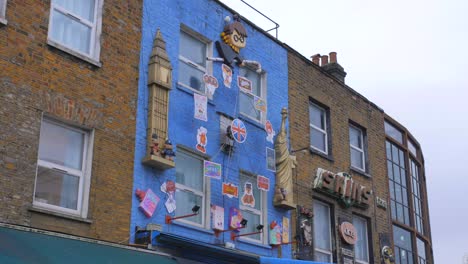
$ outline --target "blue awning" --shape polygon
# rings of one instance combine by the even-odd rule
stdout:
[[[0,263],[64,263],[68,264],[79,263],[145,263],[174,264],[178,263],[175,259],[152,251],[134,248],[106,242],[66,235],[40,230],[3,224],[0,224]]]
[[[292,259],[276,258],[268,257],[260,257],[260,263],[263,264],[331,264],[329,263],[320,262],[312,261],[298,260]]]

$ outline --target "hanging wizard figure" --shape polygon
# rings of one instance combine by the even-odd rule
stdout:
[[[234,22],[230,23],[224,27],[224,30],[221,35],[222,42],[218,41],[216,43],[216,47],[220,55],[224,59],[224,63],[228,65],[232,68],[233,67],[232,63],[235,61],[237,64],[241,64],[243,62],[243,58],[239,54],[240,50],[246,46],[247,38],[247,34],[246,30],[243,25],[239,22],[240,18],[236,13],[234,16]]]
[[[281,111],[282,119],[281,125],[279,133],[276,137],[274,147],[275,147],[276,165],[276,179],[274,199],[274,205],[288,210],[295,209],[296,207],[293,200],[293,169],[297,166],[296,157],[291,155],[290,154],[288,149],[287,134],[285,127],[286,120],[287,116],[287,109],[283,107]]]

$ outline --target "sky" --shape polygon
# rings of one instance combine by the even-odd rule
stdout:
[[[468,99],[468,1],[464,0],[292,0],[285,1],[271,0],[245,0],[250,4],[279,24],[278,38],[308,58],[316,53],[325,54],[334,51],[338,53],[338,61],[347,71],[346,83],[380,107],[409,130],[422,146],[425,162],[433,247],[436,263],[453,264],[463,263],[464,255],[468,260],[468,173],[464,171],[464,165],[468,164],[468,109],[465,103]],[[226,4],[265,30],[273,28],[274,24],[255,13],[239,0],[221,0]]]

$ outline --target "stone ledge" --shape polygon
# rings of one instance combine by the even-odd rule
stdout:
[[[32,212],[45,214],[58,217],[72,220],[89,224],[92,224],[93,222],[91,219],[83,218],[76,216],[69,215],[53,211],[45,209],[32,206],[27,209]]]
[[[156,168],[165,170],[166,169],[170,169],[175,167],[175,162],[158,156],[152,155],[148,156],[146,156],[142,161],[143,164],[148,166]]]

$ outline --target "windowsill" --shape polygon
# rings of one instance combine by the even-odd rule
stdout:
[[[89,224],[92,224],[93,221],[90,219],[84,218],[77,216],[70,215],[42,208],[34,206],[32,206],[28,208],[28,210],[33,212],[45,214],[54,216],[58,217],[72,220]]]
[[[328,160],[332,162],[334,162],[334,160],[332,156],[328,155],[314,149],[315,148],[309,147],[310,153],[314,155],[317,155]]]
[[[90,57],[82,54],[69,48],[64,45],[54,41],[48,38],[47,40],[47,44],[56,48],[72,55],[93,65],[97,67],[102,67],[102,64],[98,61],[93,58]]]
[[[350,172],[351,171],[358,174],[362,176],[364,176],[368,178],[372,178],[373,177],[369,174],[357,168],[351,166],[350,168]]]
[[[7,20],[4,18],[0,17],[0,24],[7,25]]]
[[[273,248],[269,245],[266,245],[259,242],[256,242],[249,240],[241,238],[238,239],[239,242],[255,246],[262,248],[269,249]]]
[[[201,232],[212,235],[214,235],[214,231],[209,229],[205,229],[200,227],[195,226],[185,223],[175,220],[176,221],[172,221],[172,224],[182,227],[187,228]]]
[[[241,113],[240,113],[238,118],[252,125],[257,127],[258,128],[262,130],[264,130],[264,127],[262,127],[262,123],[259,121],[253,119]]]
[[[215,105],[212,98],[211,100],[206,94],[196,91],[192,89],[187,88],[181,85],[177,82],[176,87],[183,92],[184,92],[192,96],[196,93],[202,95],[207,96],[208,100],[207,101],[209,105],[215,106]]]

